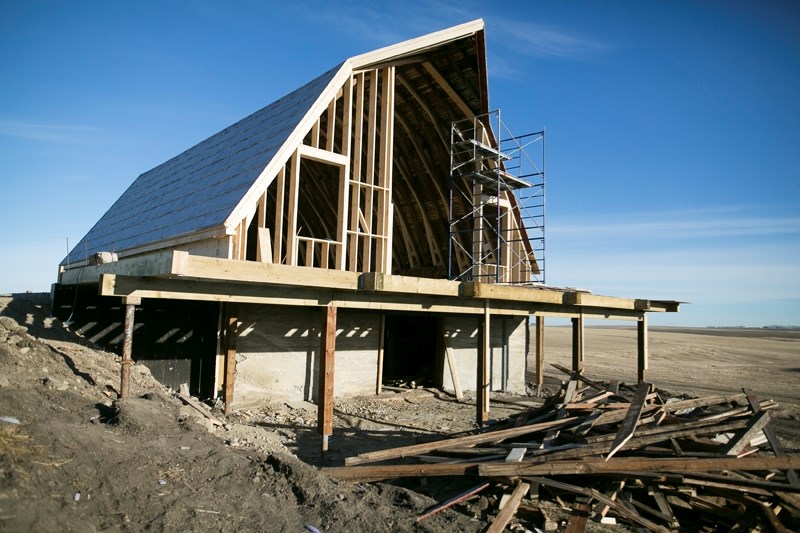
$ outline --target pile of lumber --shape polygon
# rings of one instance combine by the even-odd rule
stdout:
[[[800,480],[795,470],[800,468],[800,456],[787,456],[769,423],[774,401],[760,401],[751,393],[684,399],[669,398],[647,382],[631,388],[617,382],[601,383],[573,373],[557,395],[538,408],[526,410],[474,433],[390,449],[364,453],[346,459],[344,466],[325,469],[342,480],[371,481],[411,477],[460,476],[477,478],[475,486],[433,508],[420,519],[490,491],[506,490],[502,508],[494,515],[489,531],[502,531],[515,515],[543,509],[542,502],[554,502],[568,511],[568,531],[583,531],[588,519],[657,531],[691,530],[780,531],[800,530]],[[543,510],[529,522],[535,524],[548,516]]]

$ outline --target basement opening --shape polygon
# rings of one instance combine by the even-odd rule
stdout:
[[[403,314],[386,314],[385,322],[383,375],[383,385],[407,387],[418,386],[440,386],[436,383],[437,347],[437,333],[439,329],[439,319],[431,315],[407,313]]]

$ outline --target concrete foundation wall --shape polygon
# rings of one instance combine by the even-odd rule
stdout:
[[[491,338],[490,366],[491,390],[495,391],[504,390],[508,392],[524,394],[526,390],[525,378],[527,354],[529,341],[528,337],[527,316],[518,317],[510,316],[493,316],[490,320]],[[477,383],[477,357],[480,340],[479,335],[479,325],[483,317],[447,316],[444,321],[445,337],[445,346],[451,348],[455,360],[459,382],[463,391],[475,391]],[[443,388],[451,393],[454,389],[453,380],[446,358],[444,358]]]
[[[237,371],[234,395],[234,405],[244,405],[266,399],[275,399],[316,401],[318,360],[323,315],[321,308],[304,308],[239,304],[240,323],[237,344]],[[336,353],[334,367],[334,397],[374,393],[377,369],[380,314],[339,309],[337,315]]]

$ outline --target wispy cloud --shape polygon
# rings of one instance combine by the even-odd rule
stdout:
[[[647,237],[649,239],[669,239],[680,238],[695,239],[715,237],[744,237],[800,234],[800,216],[759,216],[728,210],[712,210],[701,212],[681,211],[649,213],[629,213],[625,217],[613,218],[601,216],[594,220],[582,219],[564,224],[560,223],[549,225],[549,231],[556,235],[591,238],[606,236],[620,239],[625,238]]]
[[[497,28],[498,33],[502,32],[502,39],[495,39],[498,44],[530,56],[549,58],[583,59],[608,53],[614,50],[614,46],[610,44],[579,33],[573,30],[559,26],[526,22],[519,22],[505,19],[503,20],[493,20],[491,26]]]
[[[104,131],[99,128],[79,125],[47,124],[18,121],[0,120],[0,135],[17,138],[44,142],[72,144],[77,143],[90,143],[104,142],[102,135]]]

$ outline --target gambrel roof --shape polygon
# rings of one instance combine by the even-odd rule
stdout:
[[[98,251],[124,251],[139,246],[208,230],[221,230],[225,221],[313,104],[341,66],[337,66],[309,83],[223,130],[164,163],[140,175],[76,246],[62,264],[78,262]]]
[[[394,191],[395,231],[402,231],[406,238],[394,240],[401,253],[395,255],[402,272],[441,266],[447,247],[448,126],[451,121],[487,112],[488,106],[483,20],[478,20],[351,58],[298,89],[155,168],[139,176],[68,255],[61,265],[81,264],[98,251],[111,251],[126,256],[217,236],[234,235],[244,219],[251,221],[263,193],[334,99],[341,98],[342,88],[355,72],[396,67],[393,161],[395,172]],[[316,228],[319,234],[332,233],[320,221],[306,220],[303,228]],[[321,179],[318,191],[310,193],[320,198],[330,197]]]

